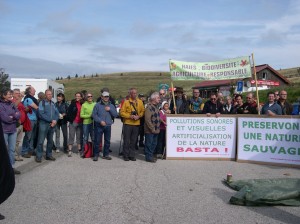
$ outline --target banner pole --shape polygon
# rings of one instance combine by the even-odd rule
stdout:
[[[174,106],[174,108],[176,108],[176,104],[174,92],[173,83],[171,80],[171,85],[172,95]],[[177,108],[175,111],[175,114],[177,114]]]
[[[251,56],[252,55],[253,68],[255,81],[256,91],[257,105],[258,115],[260,115],[260,110],[259,97],[257,85],[257,79],[256,70],[254,58],[254,54],[252,52]]]

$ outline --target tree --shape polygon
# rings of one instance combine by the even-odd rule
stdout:
[[[83,78],[85,78],[86,77],[84,73]]]
[[[69,74],[67,78],[70,80],[71,77],[70,76]]]
[[[78,78],[78,74],[77,75],[76,73],[75,78]]]
[[[6,79],[8,79],[9,75],[5,73],[5,69],[4,68],[0,68],[0,89],[2,89],[4,87],[10,88],[10,82]]]
[[[62,80],[63,80],[63,77],[59,78]]]

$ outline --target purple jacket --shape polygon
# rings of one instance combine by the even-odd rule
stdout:
[[[16,124],[20,117],[20,113],[19,111],[12,102],[0,100],[0,115],[3,131],[5,133],[15,133],[16,131]]]

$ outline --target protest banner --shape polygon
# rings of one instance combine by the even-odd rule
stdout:
[[[244,161],[275,164],[284,164],[300,166],[300,118],[274,117],[238,117],[238,135],[237,160],[241,162]]]
[[[167,115],[167,159],[197,159],[234,160],[236,155],[236,118],[234,117],[226,116],[218,118],[214,117],[208,117],[204,115]]]
[[[170,60],[169,63],[170,71],[172,80],[219,80],[238,79],[242,79],[246,78],[251,77],[252,73],[251,69],[250,60],[248,56],[243,56],[245,57],[240,57],[221,61],[209,62],[186,62],[182,61]]]

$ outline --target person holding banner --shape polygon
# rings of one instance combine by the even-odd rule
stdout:
[[[223,106],[223,113],[226,114],[233,114],[233,111],[234,107],[232,102],[232,98],[229,96],[227,96],[226,99],[226,101],[224,105]]]
[[[291,115],[293,110],[293,109],[292,105],[288,102],[287,101],[287,92],[285,90],[281,90],[279,96],[279,101],[278,99],[277,104],[279,104],[281,106],[282,110],[282,115]]]
[[[200,97],[200,93],[199,89],[193,89],[193,96],[189,101],[189,112],[192,114],[201,114],[202,112],[202,111],[204,104],[202,102],[202,98]]]
[[[268,95],[268,102],[266,102],[262,108],[261,114],[266,115],[273,116],[278,115],[282,115],[282,109],[280,105],[276,103],[275,98],[275,93],[273,92],[268,92],[267,97]]]
[[[175,104],[172,98],[170,105],[170,109],[172,114],[189,114],[189,102],[183,96],[183,89],[180,87],[174,87],[176,88],[175,93],[176,94],[175,99]]]
[[[211,115],[211,114],[215,114],[217,118],[218,117],[219,117],[222,112],[223,114],[223,105],[217,101],[217,97],[216,93],[212,93],[210,96],[210,100],[208,100],[205,104],[203,109],[202,114],[206,114],[209,118]]]
[[[244,106],[243,100],[243,96],[239,94],[238,93],[235,97],[236,105],[234,107],[234,114],[243,114],[244,109],[243,105]]]
[[[246,101],[243,105],[242,108],[244,109],[240,111],[242,114],[258,114],[257,105],[257,104],[254,99],[253,93],[248,93],[246,97]]]

